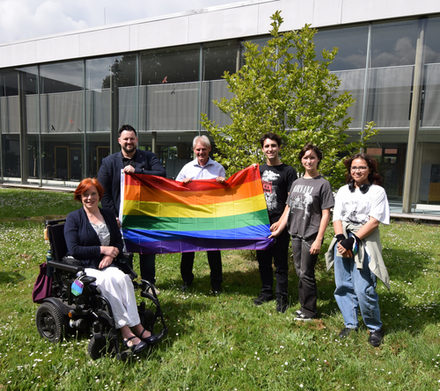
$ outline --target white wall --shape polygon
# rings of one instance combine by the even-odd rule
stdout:
[[[386,19],[407,16],[440,13],[440,0],[265,0],[257,1],[253,0],[236,3],[221,7],[214,7],[198,12],[190,12],[128,23],[51,36],[15,43],[0,45],[0,68],[21,65],[117,53],[241,37],[253,36],[267,33],[270,28],[270,16],[276,10],[281,10],[285,21],[283,25],[284,29],[297,29],[308,23],[315,27],[319,27]]]

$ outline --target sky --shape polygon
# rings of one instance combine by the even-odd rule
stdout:
[[[242,2],[245,0],[0,0],[0,44],[25,40],[55,34],[80,30],[123,22],[193,10],[199,10],[204,8],[232,3]]]

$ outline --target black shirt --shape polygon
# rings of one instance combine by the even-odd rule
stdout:
[[[269,215],[270,223],[276,222],[281,216],[285,208],[287,197],[293,181],[297,179],[297,174],[294,168],[285,164],[281,164],[277,166],[270,166],[265,164],[260,166],[260,173],[268,211]]]

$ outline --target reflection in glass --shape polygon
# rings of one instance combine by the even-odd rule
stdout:
[[[132,54],[130,55],[116,56],[94,59],[86,61],[86,88],[93,90],[101,90],[109,87],[113,84],[118,87],[125,86],[131,86],[136,85],[136,55]]]
[[[440,63],[440,18],[438,17],[428,18],[425,33],[425,54],[424,52],[425,59],[425,63]]]
[[[18,85],[17,72],[14,70],[1,70],[0,73],[0,97],[18,95]]]
[[[237,62],[237,56],[239,48],[238,42],[229,42],[226,44],[219,46],[204,47],[203,52],[203,73],[202,80],[212,80],[221,79],[225,71],[227,71],[232,74],[236,72]]]
[[[41,154],[39,148],[39,123],[38,88],[37,84],[38,80],[38,68],[36,66],[18,68],[17,70],[20,80],[20,87],[24,95],[24,102],[25,104],[23,108],[26,118],[22,125],[24,127],[21,141],[23,144],[24,150],[27,155],[22,163],[24,166],[23,174],[25,178],[39,178],[39,160]]]
[[[390,201],[402,201],[402,194],[404,174],[406,155],[406,145],[402,143],[395,143],[391,144],[385,143],[377,143],[372,147],[367,148],[366,152],[377,160],[378,164],[378,169],[383,181],[383,186],[386,190],[387,196]]]
[[[81,60],[61,63],[41,65],[40,70],[41,112],[41,129],[42,133],[65,133],[69,132],[74,133],[83,132],[83,127],[82,123],[83,115],[83,64]]]
[[[361,128],[362,126],[361,122],[362,118],[363,97],[365,69],[358,69],[354,70],[337,71],[333,72],[340,80],[341,82],[339,90],[342,93],[348,91],[354,99],[356,101],[348,108],[348,116],[352,118],[352,121],[349,128]]]
[[[193,130],[197,129],[199,120],[197,114],[198,114],[199,82],[193,82],[191,83],[169,83],[161,85],[153,85],[141,88],[141,94],[146,92],[147,112],[147,130]]]
[[[18,94],[13,96],[4,96],[0,97],[0,130],[2,134],[8,133],[9,134],[14,133],[18,134],[20,130],[19,117],[19,103]]]
[[[369,79],[367,117],[367,121],[374,121],[378,127],[394,127],[409,126],[410,107],[413,70],[414,66],[408,66],[404,67],[395,67],[379,68],[370,70]]]
[[[437,142],[421,143],[419,144],[421,159],[421,167],[419,179],[420,181],[418,202],[440,204],[440,156],[439,152],[440,148],[440,144],[437,136]]]
[[[40,65],[40,89],[42,161],[42,179],[73,180],[80,180],[82,176],[83,164],[83,137],[84,127],[83,123],[84,97],[84,72],[83,61],[71,61],[59,63]]]
[[[207,115],[210,120],[221,126],[223,126],[231,124],[231,120],[229,116],[221,111],[214,102],[216,100],[221,100],[224,96],[228,99],[232,98],[233,94],[228,90],[227,82],[224,80],[213,80],[209,81],[203,82],[202,87],[202,106],[201,111]]]
[[[422,126],[440,126],[440,112],[439,108],[440,96],[440,63],[436,64],[429,64],[425,66],[425,70],[424,74],[425,80],[424,84],[425,88],[422,116]]]
[[[316,53],[318,53],[318,58],[322,59],[320,54],[324,48],[330,52],[334,47],[338,48],[338,52],[333,62],[328,69],[333,70],[343,70],[365,68],[366,64],[366,59],[368,32],[368,26],[362,26],[350,27],[334,29],[325,29],[319,30],[315,37]]]
[[[82,177],[83,165],[83,136],[80,134],[60,135],[50,134],[45,134],[41,136],[42,140],[42,178],[60,180],[64,181],[69,180],[79,181]]]
[[[40,66],[40,91],[43,93],[51,93],[60,92],[77,91],[83,89],[83,65],[82,61],[70,61],[68,62],[63,62],[51,64],[44,64]]]
[[[371,48],[371,67],[381,67],[403,65],[413,65],[415,61],[416,42],[418,33],[418,20],[413,20],[409,21],[375,24],[372,25]]]
[[[28,176],[31,178],[39,178],[40,174],[39,168],[40,164],[39,135],[37,134],[31,134],[27,136],[27,151],[28,157],[27,155],[28,169]]]
[[[20,169],[21,165],[20,160],[20,155],[19,134],[2,134],[2,149],[1,154],[3,171],[2,176],[7,177],[13,177],[20,178]]]
[[[155,51],[149,51],[141,54],[141,84],[143,85],[188,82],[199,80],[199,47],[188,48],[170,49]]]

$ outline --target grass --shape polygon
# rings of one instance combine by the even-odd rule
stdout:
[[[31,291],[38,272],[38,265],[44,261],[47,245],[43,240],[43,216],[62,215],[79,206],[71,202],[72,194],[0,189],[0,257],[2,265],[0,276],[0,390],[86,390],[378,390],[440,390],[440,265],[440,226],[396,222],[381,228],[385,260],[391,276],[391,291],[379,283],[378,288],[383,321],[387,332],[384,343],[379,349],[368,345],[366,328],[340,342],[337,335],[342,326],[342,319],[333,297],[334,284],[332,271],[326,272],[322,257],[317,267],[320,320],[300,325],[293,320],[297,302],[297,280],[292,266],[289,277],[291,306],[285,315],[276,313],[274,301],[255,308],[252,302],[260,287],[257,265],[250,252],[229,251],[223,253],[224,293],[218,297],[209,296],[209,271],[205,253],[198,253],[195,262],[195,280],[191,291],[184,294],[180,291],[179,254],[157,256],[158,286],[161,290],[160,298],[169,328],[169,336],[149,355],[127,362],[120,362],[108,356],[93,362],[87,354],[87,339],[72,339],[53,345],[40,337],[35,326],[35,312],[38,306],[31,301]],[[324,247],[328,246],[331,233],[329,229]]]

